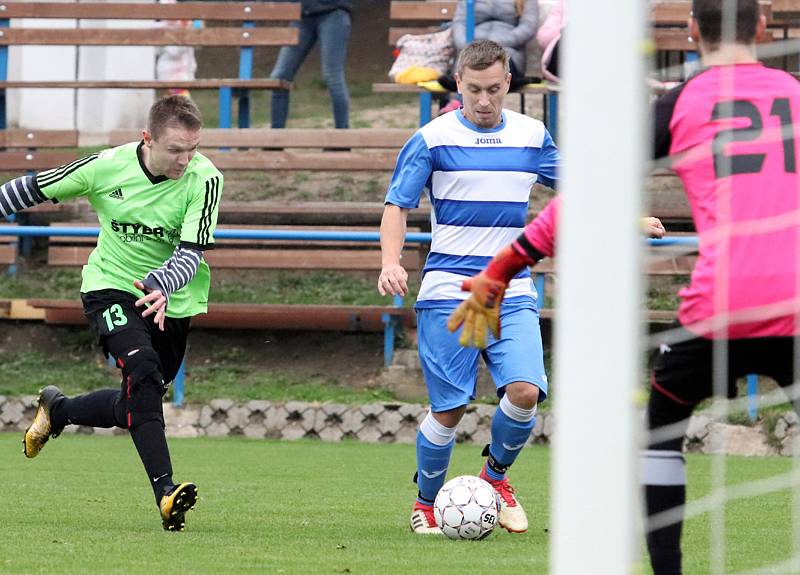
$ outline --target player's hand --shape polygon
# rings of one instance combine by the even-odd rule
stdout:
[[[456,310],[452,313],[448,321],[448,329],[453,332],[463,325],[463,329],[459,339],[460,346],[468,347],[475,347],[482,350],[488,345],[487,329],[491,331],[495,338],[500,338],[500,327],[499,314],[501,305],[507,285],[504,281],[488,277],[485,270],[475,277],[465,280],[462,284],[462,290],[472,292],[469,298],[460,304]]]
[[[165,314],[167,306],[167,299],[160,290],[150,290],[139,280],[134,280],[134,286],[138,289],[146,293],[144,296],[136,301],[135,304],[138,307],[146,306],[141,316],[144,318],[155,313],[153,320],[158,326],[161,331],[164,331]]]
[[[408,291],[407,281],[408,275],[405,269],[400,264],[391,264],[393,265],[384,266],[378,279],[377,286],[379,293],[383,296],[388,295],[398,295],[405,296]]]
[[[650,238],[662,238],[665,234],[666,230],[662,222],[657,217],[646,217],[641,220],[642,231]]]

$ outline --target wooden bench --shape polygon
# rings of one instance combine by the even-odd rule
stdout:
[[[414,131],[405,129],[288,129],[282,130],[260,129],[237,130],[205,129],[201,141],[201,152],[210,157],[219,168],[227,170],[393,171],[400,148]],[[219,212],[223,223],[271,225],[279,224],[369,226],[379,225],[384,207],[380,202],[330,202],[230,201],[224,197]],[[685,199],[682,193],[652,196],[652,215],[660,217],[668,224],[679,224],[682,231],[691,222],[691,216]],[[423,204],[422,208],[409,211],[409,224],[430,231],[430,206]],[[136,140],[141,134],[131,131],[115,131],[110,134],[109,144],[113,146]],[[671,171],[661,170],[654,175],[658,178],[675,177]]]
[[[657,0],[653,3],[650,16],[653,44],[657,59],[656,72],[659,79],[666,81],[682,80],[685,75],[684,64],[698,59],[697,47],[689,37],[688,23],[691,11],[691,0]],[[770,27],[773,22],[773,0],[760,0],[761,9]],[[761,42],[773,42],[774,35],[772,30],[768,30]]]
[[[648,250],[644,271],[651,277],[689,276],[693,270],[697,257],[696,250],[685,246],[672,246]],[[532,269],[537,290],[540,294],[547,294],[546,279],[555,277],[557,267],[555,258],[547,258],[539,263]],[[677,309],[667,310],[660,309],[656,310],[648,309],[645,314],[650,324],[671,323],[677,318]],[[540,296],[539,304],[541,317],[551,320],[554,316],[555,310],[547,305],[547,296]],[[670,233],[669,236],[686,235],[679,233]]]
[[[396,326],[414,327],[415,315],[411,308],[391,306],[237,304],[210,304],[209,313],[198,318],[194,325],[213,328],[314,330],[374,332],[384,331],[384,360],[389,366],[393,353]],[[380,249],[371,243],[345,241],[259,240],[217,239],[216,249],[204,254],[212,269],[309,270],[330,270],[372,272],[377,276],[381,266]],[[48,250],[48,265],[62,267],[84,266],[97,241],[93,237],[54,236],[50,238]],[[50,323],[84,323],[79,304],[43,300],[31,305],[45,309],[45,322]],[[404,251],[404,265],[410,273],[420,272],[424,256],[417,245],[409,245]],[[76,227],[95,226],[89,222],[65,222],[52,225]],[[283,226],[283,230],[308,231],[308,228]],[[338,227],[328,227],[326,231],[348,231]],[[319,226],[314,226],[312,231],[320,231]],[[249,229],[238,225],[237,229]],[[219,230],[229,228],[218,226]]]
[[[420,0],[393,0],[390,5],[390,19],[392,23],[389,29],[388,38],[388,45],[394,48],[399,38],[406,34],[425,34],[442,30],[441,25],[450,21],[454,18],[457,0],[424,1]],[[687,24],[691,7],[691,0],[658,0],[653,4],[650,18],[651,28],[651,37],[654,49],[662,53],[679,52],[682,56],[687,52],[692,52],[697,49],[688,36]],[[430,111],[431,99],[429,90],[413,85],[406,85],[391,83],[374,83],[373,92],[386,93],[420,93],[420,123],[425,125],[430,119]],[[559,87],[544,83],[526,86],[519,93],[540,94],[546,96],[559,91]],[[547,117],[556,115],[555,107],[557,103],[551,99],[545,101],[545,120],[551,132],[556,133],[555,118]],[[762,0],[762,9],[770,23],[772,20],[772,0]],[[771,41],[773,35],[769,32],[764,41]],[[783,0],[783,2],[792,2],[797,0]]]
[[[424,1],[418,0],[392,0],[390,7],[390,21],[401,22],[400,26],[392,25],[389,29],[388,41],[390,46],[395,46],[400,37],[406,34],[425,34],[441,30],[441,24],[451,21],[455,14],[457,0]],[[650,20],[652,27],[652,39],[656,50],[671,50],[694,51],[697,47],[689,40],[686,27],[691,9],[691,0],[656,0],[652,5]],[[767,17],[768,23],[772,23],[772,2],[782,2],[781,8],[786,16],[790,13],[790,5],[800,15],[796,0],[761,0],[762,12]]]
[[[30,172],[48,169],[69,163],[77,158],[78,132],[71,130],[0,130],[0,171],[13,172],[15,176],[23,172]]]
[[[335,171],[393,171],[398,152],[414,131],[402,129],[349,129],[345,130],[305,129],[285,129],[281,130],[263,129],[207,129],[202,132],[201,143],[201,152],[212,160],[216,167],[222,170],[290,170]],[[141,132],[127,131],[111,131],[109,145],[114,146],[140,139]]]
[[[246,89],[290,89],[290,83],[273,79],[252,79],[253,47],[292,45],[298,42],[298,30],[285,24],[300,18],[300,4],[279,2],[183,2],[175,4],[143,3],[104,3],[0,2],[0,90],[12,88],[153,89],[179,88],[220,90],[220,126],[230,126],[232,89],[244,89],[240,97],[240,122],[249,123],[249,105]],[[203,79],[184,81],[143,79],[139,80],[9,81],[7,73],[8,46],[53,46],[183,46],[236,47],[240,49],[239,78]],[[8,27],[10,18],[28,19],[125,20],[154,20],[152,28],[36,28]],[[210,22],[237,23],[235,27],[228,24],[213,27],[180,29],[159,27],[155,20],[187,20]],[[5,115],[0,126],[5,128]],[[284,24],[264,26],[278,22]]]
[[[217,239],[214,249],[205,253],[204,257],[212,269],[318,270],[366,271],[379,272],[381,267],[380,249],[375,243],[367,242],[333,240],[313,241],[307,240]],[[96,237],[51,236],[49,241],[47,263],[52,266],[67,267],[84,266],[96,244]],[[340,226],[270,226],[270,230],[297,232],[322,231],[336,232],[367,231],[378,232],[378,229],[357,229]],[[422,257],[417,245],[409,245],[404,252],[404,266],[411,272],[421,270]],[[83,222],[58,222],[50,225],[62,227],[95,227],[97,223]],[[218,230],[240,229],[249,230],[264,230],[264,226],[253,226],[241,225],[233,226],[219,225]],[[420,231],[409,227],[409,232]]]
[[[331,225],[346,226],[350,228],[371,227],[379,227],[385,206],[380,202],[318,201],[309,202],[251,201],[228,201],[223,197],[219,213],[219,220],[222,224],[241,225],[266,225],[270,226],[288,224],[295,225],[322,226]],[[426,205],[410,211],[407,218],[408,225],[424,231],[430,231],[430,206]]]
[[[442,30],[441,25],[450,22],[454,17],[457,4],[456,0],[420,1],[402,0],[393,0],[390,5],[390,18],[391,24],[388,33],[388,44],[391,48],[395,47],[400,37],[407,34],[417,35],[430,33]],[[375,93],[414,93],[419,95],[420,101],[420,125],[426,124],[431,118],[431,109],[432,99],[430,90],[413,85],[381,82],[373,84],[372,88]],[[546,84],[527,87],[521,91],[521,109],[524,110],[524,93],[530,93],[548,95],[551,91]]]
[[[8,236],[0,235],[0,265],[6,265],[10,267],[13,274],[13,272],[16,265],[17,251],[17,238],[14,236]],[[16,225],[11,223],[2,222],[3,225]]]

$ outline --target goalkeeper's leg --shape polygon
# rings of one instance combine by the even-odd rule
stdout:
[[[684,331],[686,341],[662,346],[655,362],[648,407],[648,426],[649,436],[647,447],[641,454],[641,480],[644,490],[647,517],[646,536],[651,562],[655,575],[679,575],[681,571],[681,536],[683,520],[683,509],[686,499],[686,472],[682,446],[689,419],[695,406],[712,395],[713,375],[712,367],[713,343],[709,340],[694,337]],[[659,523],[667,512],[676,512],[679,517],[665,524]]]

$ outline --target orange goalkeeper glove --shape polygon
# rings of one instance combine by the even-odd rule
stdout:
[[[501,304],[509,282],[519,271],[533,261],[517,253],[510,245],[500,251],[483,272],[462,282],[462,290],[471,292],[470,297],[461,303],[448,319],[448,329],[453,333],[463,325],[463,329],[459,339],[460,346],[482,349],[486,348],[488,343],[487,328],[498,340],[501,332],[499,317]]]

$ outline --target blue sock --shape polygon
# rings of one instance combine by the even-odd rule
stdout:
[[[492,420],[491,435],[491,442],[489,448],[489,458],[486,468],[487,475],[494,480],[504,480],[506,470],[516,459],[519,453],[526,443],[535,425],[535,408],[528,410],[514,406],[507,397],[503,396]]]
[[[432,505],[438,492],[444,484],[451,454],[455,443],[455,428],[447,428],[437,422],[430,412],[421,425],[417,435],[416,447],[417,463],[417,481],[419,492],[418,501],[428,505]]]

